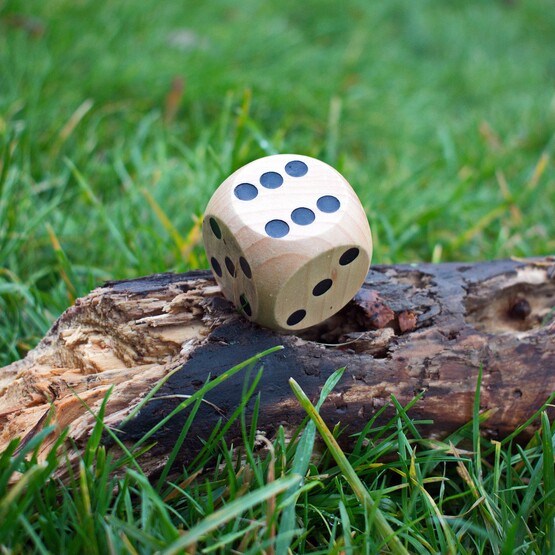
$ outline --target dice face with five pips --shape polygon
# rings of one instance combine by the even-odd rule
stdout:
[[[321,322],[338,311],[354,296],[367,275],[372,253],[372,241],[367,217],[355,192],[339,172],[319,160],[305,156],[282,154],[258,159],[239,169],[223,182],[209,202],[204,216],[203,234],[206,253],[214,275],[224,294],[249,319],[273,329],[285,331],[301,330]]]

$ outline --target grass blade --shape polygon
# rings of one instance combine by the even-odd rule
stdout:
[[[311,420],[309,420],[297,446],[293,463],[292,472],[303,477],[306,475],[313,450],[316,428],[315,423]],[[280,533],[277,539],[276,546],[276,555],[285,555],[290,545],[293,538],[293,531],[295,527],[295,504],[293,502],[284,508],[280,522]],[[333,373],[326,381],[320,395],[316,408],[318,411],[324,401],[343,375],[345,368],[341,368]],[[285,500],[299,492],[296,487],[288,491],[285,496]]]
[[[299,483],[301,478],[299,475],[293,475],[279,479],[265,486],[247,494],[233,501],[220,510],[216,511],[207,517],[198,524],[183,534],[183,536],[169,545],[166,549],[161,552],[161,555],[177,555],[183,550],[193,546],[211,531],[230,521],[235,519],[246,511],[259,504]]]
[[[303,408],[312,420],[346,479],[350,485],[359,501],[373,518],[376,530],[380,538],[391,550],[396,555],[408,555],[408,553],[380,510],[377,506],[364,485],[347,459],[333,435],[298,383],[293,378],[289,378],[290,385],[295,395]]]
[[[256,362],[263,357],[282,349],[284,346],[278,345],[256,355],[226,371],[221,374],[216,378],[208,382],[200,389],[189,396],[186,400],[181,403],[151,429],[135,444],[135,448],[142,444],[169,421],[174,415],[183,410],[210,391],[216,387],[221,383],[244,368]]]

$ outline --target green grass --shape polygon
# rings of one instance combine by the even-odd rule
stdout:
[[[552,254],[555,250],[555,167],[555,11],[550,0],[401,0],[333,2],[329,0],[170,2],[115,0],[0,0],[0,367],[27,354],[65,307],[105,280],[207,266],[197,232],[199,219],[213,190],[230,172],[256,157],[277,152],[297,152],[318,157],[337,167],[355,187],[367,211],[375,242],[374,263],[491,259]],[[254,501],[242,514],[209,531],[198,544],[217,552],[225,537],[256,552],[257,540],[268,547],[292,540],[293,552],[374,552],[382,541],[372,533],[375,514],[359,500],[330,452],[309,462],[312,445],[305,434],[299,444],[277,436],[270,456],[250,455],[248,469],[239,473],[227,446],[216,446],[213,455],[225,470],[207,471],[167,504],[163,493],[147,483],[137,466],[117,478],[109,474],[116,462],[92,441],[89,458],[65,487],[51,477],[64,463],[53,455],[44,466],[7,453],[1,454],[0,515],[10,516],[13,527],[0,526],[6,552],[89,552],[157,551],[177,540],[180,529],[201,530],[207,518],[244,497]],[[370,426],[347,459],[382,514],[410,552],[443,552],[453,546],[462,553],[548,553],[553,551],[552,425],[543,416],[541,433],[534,445],[480,443],[475,428],[450,438],[456,447],[465,435],[473,438],[475,449],[468,451],[418,438],[405,415],[383,430]],[[25,487],[8,491],[5,480],[17,470],[24,470]],[[307,475],[297,496],[288,480],[294,474]],[[271,499],[278,499],[274,517],[264,511]],[[95,480],[111,485],[99,492]],[[185,469],[189,478],[201,467]]]
[[[404,0],[340,3],[317,0],[302,3],[216,0],[208,5],[119,1],[2,1],[0,5],[0,308],[7,317],[0,320],[1,365],[19,357],[41,337],[53,319],[75,299],[106,279],[132,277],[159,271],[207,267],[195,225],[215,187],[233,170],[256,157],[275,152],[297,152],[320,157],[343,172],[361,196],[373,230],[376,263],[480,259],[547,254],[555,251],[555,181],[553,163],[555,120],[555,15],[548,0],[443,2]],[[183,81],[182,95],[172,83],[177,79]]]
[[[49,428],[18,450],[16,440],[0,457],[0,543],[5,553],[215,553],[329,553],[454,553],[544,554],[553,553],[555,480],[553,470],[553,444],[555,428],[542,408],[535,417],[541,420],[540,429],[526,447],[509,438],[500,442],[483,440],[476,425],[469,424],[441,442],[424,439],[403,407],[396,405],[397,415],[383,426],[376,426],[375,417],[357,437],[351,453],[344,453],[336,442],[337,430],[330,432],[297,384],[291,385],[310,419],[289,439],[281,428],[273,441],[263,440],[242,422],[244,443],[232,446],[216,441],[208,445],[203,455],[177,475],[151,483],[140,469],[139,445],[117,458],[101,444],[103,407],[79,463],[71,468],[57,451],[64,445],[62,435],[45,461],[39,464],[34,454]],[[319,402],[319,407],[342,376],[342,369],[330,377]],[[316,428],[326,442],[325,450],[314,445]],[[473,422],[480,421],[478,394]],[[7,482],[17,474],[18,483],[10,488]],[[198,403],[211,383],[197,393]],[[262,440],[266,448],[254,448]]]

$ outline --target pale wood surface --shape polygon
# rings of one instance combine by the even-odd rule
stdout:
[[[319,160],[294,154],[281,154],[259,159],[236,171],[217,190],[206,208],[203,229],[206,251],[216,270],[216,279],[226,296],[238,306],[245,306],[246,316],[268,327],[286,331],[298,331],[320,322],[335,313],[349,301],[360,287],[367,273],[372,253],[371,235],[366,215],[352,187],[336,170]],[[276,238],[269,235],[265,226],[274,221],[281,222],[288,234]],[[292,163],[307,169],[304,175],[288,175]],[[342,264],[342,255],[358,250],[358,256],[350,263]],[[247,187],[252,194],[246,199],[237,198],[237,187]],[[296,323],[288,323],[289,317],[298,311],[306,311],[304,317]],[[296,223],[296,210],[308,216],[307,223]],[[321,295],[312,294],[320,283],[320,291],[331,281],[331,286]],[[320,199],[335,199],[329,208],[319,203]],[[272,188],[262,185],[267,179]],[[246,262],[247,272],[242,270]]]
[[[25,359],[0,370],[0,452],[13,437],[31,438],[44,424],[47,413],[59,429],[69,426],[69,437],[78,447],[84,443],[95,421],[81,401],[95,410],[110,387],[114,387],[106,411],[106,423],[115,429],[152,387],[172,370],[179,369],[122,432],[123,440],[131,443],[167,415],[183,397],[197,390],[210,374],[214,376],[253,355],[278,344],[285,349],[267,357],[263,377],[257,388],[261,400],[258,429],[271,438],[281,424],[289,431],[305,418],[289,387],[288,378],[293,375],[312,399],[316,399],[327,376],[344,365],[347,371],[321,411],[331,428],[340,421],[345,444],[394,395],[403,405],[425,392],[409,413],[414,419],[433,421],[418,427],[425,436],[439,438],[463,425],[471,418],[478,372],[483,367],[481,409],[489,414],[482,433],[494,438],[504,438],[538,410],[555,389],[555,259],[545,258],[525,261],[500,261],[472,264],[374,266],[353,302],[330,320],[300,335],[282,335],[246,322],[221,295],[209,272],[155,275],[130,281],[111,283],[96,289],[65,312],[38,346]],[[191,459],[219,420],[230,416],[241,401],[246,373],[240,373],[212,391],[200,409],[177,463]],[[157,447],[143,457],[146,472],[155,472],[164,463],[187,416],[182,413],[156,434]],[[232,425],[228,438],[240,446],[240,430]],[[389,406],[377,423],[393,417],[395,411]],[[54,433],[41,450],[42,457],[54,439]],[[252,413],[253,403],[246,405],[247,423]],[[77,455],[68,441],[71,457]],[[533,422],[524,437],[534,430]]]

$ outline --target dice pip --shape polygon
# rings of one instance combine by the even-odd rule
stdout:
[[[207,205],[203,222],[204,245],[214,276],[223,293],[249,319],[269,328],[284,331],[297,331],[319,323],[336,313],[354,296],[367,275],[372,253],[372,240],[367,217],[356,194],[342,175],[330,166],[316,159],[296,154],[280,154],[255,160],[235,172],[220,185]]]

